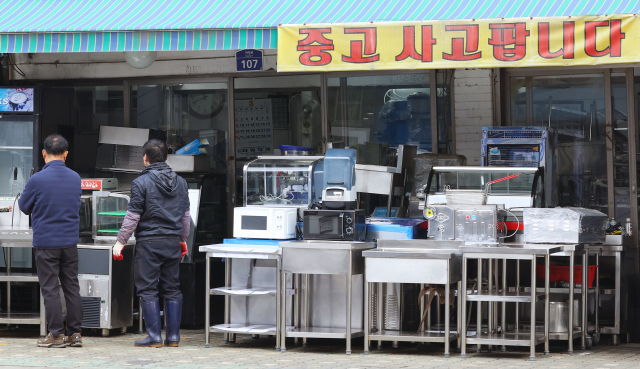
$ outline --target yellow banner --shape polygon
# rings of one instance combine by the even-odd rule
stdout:
[[[622,14],[623,15],[479,20],[418,22],[408,22],[302,25],[286,25],[278,27],[278,72],[377,70],[524,67],[610,64],[640,62],[639,23],[638,15]]]

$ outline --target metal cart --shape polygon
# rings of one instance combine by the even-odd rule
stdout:
[[[489,271],[488,269],[489,288],[488,292],[483,292],[480,283],[477,291],[467,291],[467,283],[466,278],[462,278],[462,295],[461,312],[462,316],[466,316],[466,301],[479,301],[477,311],[477,327],[475,337],[467,337],[467,328],[465,323],[461,325],[460,333],[462,338],[461,347],[461,356],[466,358],[466,344],[477,344],[479,349],[481,345],[518,346],[530,346],[530,360],[535,360],[535,345],[545,342],[545,354],[549,353],[549,271],[550,255],[562,251],[562,247],[555,245],[537,245],[527,244],[471,245],[460,246],[463,253],[462,264],[462,275],[467,277],[467,269],[468,259],[478,259],[478,281],[482,281],[482,259],[488,259]],[[498,302],[502,303],[501,327],[506,327],[506,303],[531,302],[531,312],[530,327],[536,327],[536,304],[542,298],[545,302],[544,333],[538,333],[535,328],[524,331],[507,332],[504,328],[502,332],[497,332],[497,319],[493,318],[493,303]],[[507,292],[507,260],[528,260],[531,264],[531,288],[530,293],[517,291],[513,292]],[[539,294],[535,288],[536,278],[536,261],[537,257],[544,257],[545,263],[545,291]],[[502,289],[498,289],[498,280],[495,284],[497,288],[493,289],[493,260],[502,260],[503,267],[502,280]],[[489,302],[489,308],[487,332],[482,332],[482,302]]]
[[[287,308],[281,310],[282,316],[280,320],[281,338],[281,353],[286,350],[285,337],[304,338],[323,338],[346,339],[346,353],[351,355],[351,338],[363,336],[362,317],[358,321],[352,318],[354,311],[362,312],[362,282],[354,285],[353,280],[359,275],[364,274],[364,259],[362,255],[363,251],[374,247],[374,243],[366,242],[332,241],[306,241],[281,242],[282,252],[282,275],[281,280],[285,280],[287,273],[299,275],[292,276],[294,280],[304,274],[304,285],[298,284],[301,288],[296,289],[296,296],[295,310],[303,310],[290,315],[293,320],[292,329],[288,329]],[[344,291],[338,280],[331,280],[332,289],[314,288],[310,291],[309,275],[339,277],[344,279]],[[329,302],[334,310],[331,316],[322,315],[319,311],[314,309],[314,316],[310,317],[311,305]],[[281,290],[280,295],[282,307],[285,302],[286,295]],[[342,302],[344,306],[344,317],[340,316]],[[303,288],[305,292],[303,301],[299,293]],[[358,304],[353,305],[354,296]],[[305,319],[303,325],[301,319],[303,315]],[[343,321],[344,325],[337,323]]]
[[[444,342],[445,348],[445,357],[450,357],[450,342],[457,340],[460,347],[460,341],[457,333],[451,333],[450,324],[450,289],[452,284],[457,283],[457,290],[461,291],[461,263],[462,255],[459,250],[459,246],[464,242],[455,241],[402,240],[380,240],[377,249],[362,252],[365,259],[365,287],[364,294],[365,308],[364,313],[365,328],[364,353],[369,354],[370,341],[374,340],[396,342],[400,341],[421,342]],[[430,331],[415,331],[389,330],[382,325],[383,317],[390,313],[383,314],[382,301],[379,291],[376,301],[375,318],[373,312],[372,285],[374,290],[383,283],[424,283],[444,285],[445,306],[444,311],[444,332]],[[378,324],[376,331],[372,330],[372,319]],[[457,325],[461,322],[460,310],[458,307]],[[460,307],[460,292],[457,299]],[[421,313],[428,307],[423,306]]]
[[[210,332],[223,332],[225,343],[235,342],[236,334],[245,334],[253,336],[262,335],[276,335],[276,350],[281,348],[280,323],[280,293],[282,289],[281,270],[281,250],[277,241],[261,240],[234,240],[224,240],[229,243],[200,246],[199,251],[206,253],[206,288],[205,311],[205,347],[210,347]],[[210,325],[210,295],[221,295],[225,297],[224,324]],[[211,258],[225,258],[225,286],[216,288],[210,287]],[[288,289],[288,294],[292,294],[292,290]]]

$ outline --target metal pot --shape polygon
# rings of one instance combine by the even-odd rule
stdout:
[[[563,302],[550,302],[549,325],[549,331],[555,333],[567,333],[568,331],[569,312],[568,308],[569,302],[565,301]],[[580,320],[581,317],[580,300],[576,299],[575,298],[573,306],[573,327],[578,327],[581,325]]]

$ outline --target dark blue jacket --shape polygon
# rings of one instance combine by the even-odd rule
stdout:
[[[79,240],[79,211],[81,203],[81,180],[79,174],[68,168],[62,160],[54,160],[46,164],[41,171],[32,175],[27,182],[19,201],[20,210],[27,215],[32,214],[33,246],[37,248],[57,249],[75,246]]]
[[[172,237],[178,238],[183,232],[182,220],[190,205],[188,195],[188,186],[185,180],[179,176],[164,162],[157,162],[148,166],[142,171],[140,176],[132,182],[130,202],[127,210],[140,214],[140,218],[135,233],[136,241]]]

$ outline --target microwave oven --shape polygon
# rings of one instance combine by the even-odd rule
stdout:
[[[251,207],[238,207],[234,209],[234,227],[233,236],[236,238],[261,239],[296,239],[296,231],[298,208],[274,207],[253,206]]]
[[[366,220],[365,211],[361,209],[359,210],[304,210],[303,223],[303,235],[305,240],[328,240],[365,241],[366,237]]]

